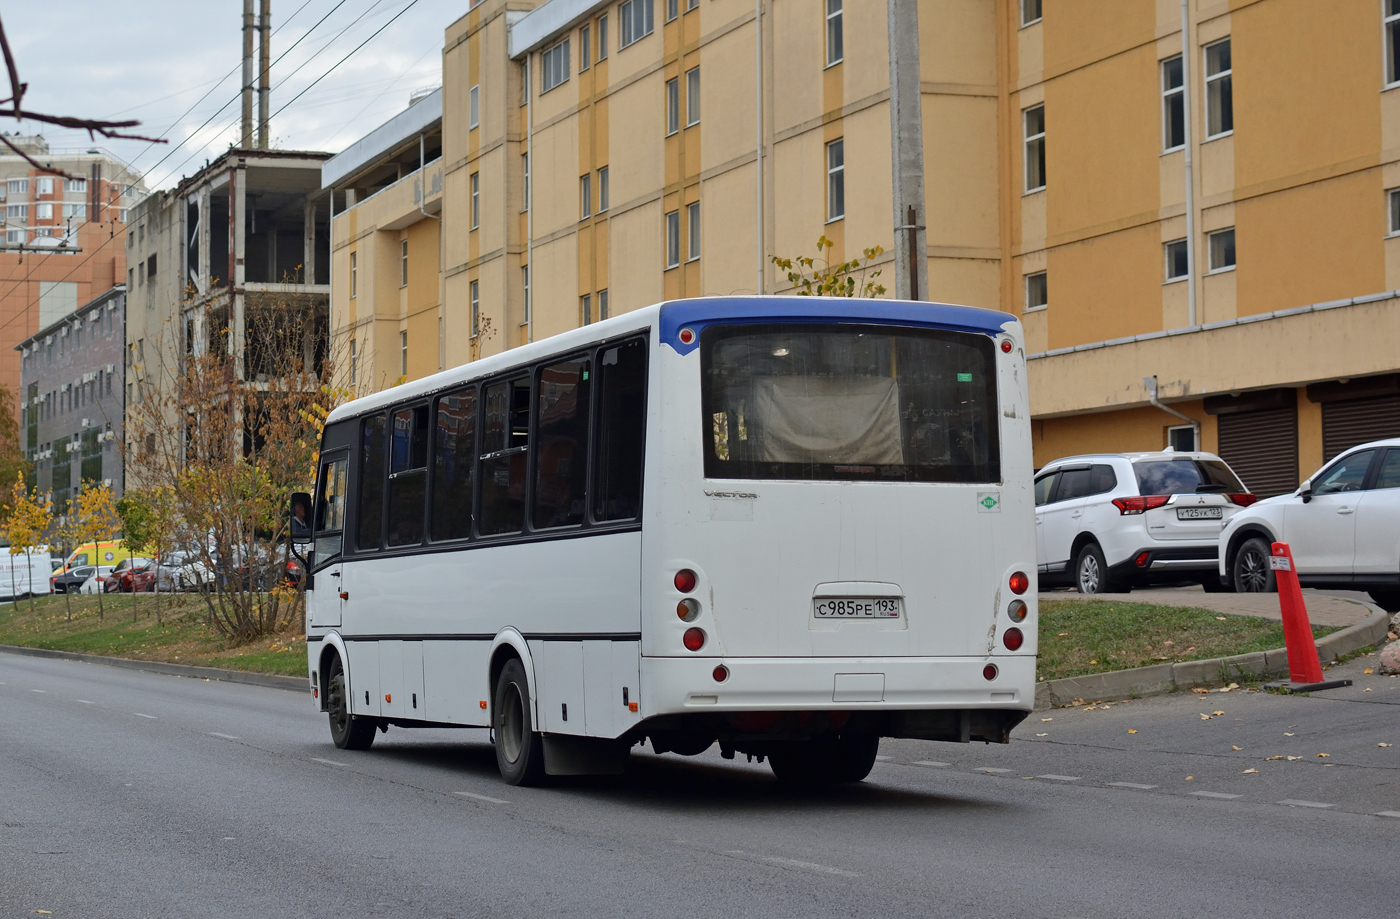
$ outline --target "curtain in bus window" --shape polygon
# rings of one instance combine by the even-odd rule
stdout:
[[[529,423],[529,384],[525,379],[488,385],[483,391],[483,432],[480,477],[481,502],[479,528],[482,535],[519,532],[524,525],[527,446]]]
[[[437,402],[436,428],[433,473],[431,539],[436,540],[450,540],[470,537],[472,528],[473,472],[475,460],[476,390],[468,390],[462,393],[443,397]]]
[[[388,545],[393,546],[419,545],[423,541],[427,471],[428,405],[394,411],[392,417],[388,503]]]
[[[380,549],[383,517],[385,466],[385,416],[381,414],[367,417],[363,420],[361,436],[361,460],[359,472],[359,500],[357,511],[356,548],[362,550]]]
[[[756,458],[769,462],[792,463],[845,463],[893,465],[904,463],[898,407],[898,383],[893,377],[836,377],[802,376],[765,378],[755,381],[753,418],[759,438],[755,451]]]
[[[635,519],[640,513],[646,404],[646,344],[644,340],[635,339],[601,350],[598,362],[597,400],[598,406],[594,452],[593,515],[599,521]]]
[[[590,384],[590,362],[584,358],[550,365],[540,371],[537,387],[536,471],[533,497],[532,526],[538,529],[582,524],[585,518]]]

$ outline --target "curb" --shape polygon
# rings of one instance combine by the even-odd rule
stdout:
[[[1286,650],[1281,648],[1221,658],[1175,663],[1168,663],[1036,683],[1035,706],[1037,710],[1069,705],[1076,699],[1138,698],[1166,694],[1198,686],[1222,683],[1241,678],[1254,678],[1286,675],[1288,671]],[[1338,630],[1316,641],[1320,662],[1327,664],[1362,648],[1382,642],[1388,633],[1390,615],[1370,604],[1365,604],[1373,613],[1360,623]]]
[[[0,652],[36,657],[94,663],[127,669],[170,675],[261,686],[299,692],[308,692],[308,681],[304,678],[247,672],[216,668],[119,658],[29,647],[0,645]]]

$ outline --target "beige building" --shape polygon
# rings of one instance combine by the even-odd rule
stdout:
[[[1400,16],[1372,0],[1188,1],[1184,35],[1180,0],[1128,0],[1113,4],[1042,0],[921,0],[919,7],[930,299],[1009,310],[1026,322],[1037,464],[1068,453],[1198,446],[1222,453],[1260,494],[1286,490],[1341,448],[1371,437],[1400,433],[1400,309],[1400,126]],[[834,242],[834,261],[876,245],[892,250],[887,14],[880,0],[760,0],[689,0],[484,0],[446,30],[437,127],[421,116],[390,124],[327,184],[350,193],[333,226],[332,325],[341,341],[356,340],[356,372],[380,387],[669,297],[782,291],[789,283],[765,258],[812,253],[819,234]]]

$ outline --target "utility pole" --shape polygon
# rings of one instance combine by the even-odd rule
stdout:
[[[915,300],[928,299],[927,253],[921,101],[920,61],[917,0],[887,0],[890,61],[890,108],[896,295],[898,299]]]
[[[239,147],[247,147],[252,143],[253,127],[254,55],[254,0],[243,0],[243,52],[241,106],[241,123]]]
[[[260,13],[258,24],[259,36],[258,120],[257,148],[266,150],[270,147],[269,126],[270,84],[270,70],[271,0],[261,0]]]

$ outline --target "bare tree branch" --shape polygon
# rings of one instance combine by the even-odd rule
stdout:
[[[23,96],[27,89],[27,83],[20,83],[17,67],[1,22],[0,24],[0,49],[3,53],[12,89],[12,95],[10,99],[16,109],[21,108]]]
[[[0,134],[0,142],[41,172],[54,174],[67,179],[79,178],[62,170],[49,166],[42,165],[9,140],[5,135]]]

